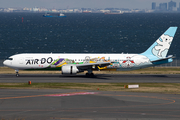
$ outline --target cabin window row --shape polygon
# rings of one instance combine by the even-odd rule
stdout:
[[[72,61],[87,61],[84,59],[75,59]],[[111,59],[109,60],[112,61],[125,61],[123,60]],[[102,61],[100,60],[94,60],[97,61]],[[56,59],[53,60],[56,61]],[[108,61],[107,59],[106,61]]]
[[[87,61],[84,59],[74,59],[74,61]],[[112,59],[109,61],[123,61],[125,60],[120,60]],[[97,61],[102,61],[100,60],[94,60]],[[107,61],[107,60],[106,59],[106,61]]]

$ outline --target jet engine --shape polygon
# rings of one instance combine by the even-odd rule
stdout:
[[[79,71],[76,66],[77,65],[70,64],[72,65],[63,65],[62,68],[62,74],[75,74],[79,72]]]

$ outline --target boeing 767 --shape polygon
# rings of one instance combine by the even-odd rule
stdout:
[[[85,53],[81,54],[82,53],[76,54],[71,53],[67,54],[61,53],[55,54],[49,53],[51,54],[38,53],[34,54],[32,53],[28,53],[18,54],[11,56],[6,60],[2,63],[6,66],[15,69],[16,73],[16,76],[19,76],[18,70],[55,70],[62,71],[62,74],[70,75],[73,74],[78,74],[76,73],[87,71],[86,75],[89,76],[93,75],[93,70],[132,70],[144,68],[158,65],[172,62],[173,60],[173,56],[171,55],[167,56],[168,51],[172,42],[177,29],[177,27],[170,27],[167,31],[158,38],[145,52],[138,54],[89,54]]]

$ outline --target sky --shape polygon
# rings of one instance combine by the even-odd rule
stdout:
[[[81,7],[88,8],[122,8],[137,9],[135,8],[142,9],[151,9],[151,6],[152,2],[156,2],[157,7],[159,4],[160,3],[170,2],[171,0],[0,0],[0,8],[17,7],[21,8],[26,7],[32,8],[35,7],[53,8],[59,9],[72,8],[83,8]],[[173,0],[173,1],[177,3],[177,7],[179,7],[180,0]]]

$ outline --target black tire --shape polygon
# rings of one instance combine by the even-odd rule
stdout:
[[[94,77],[94,74],[92,73],[88,74],[90,73],[86,73],[86,77]]]

